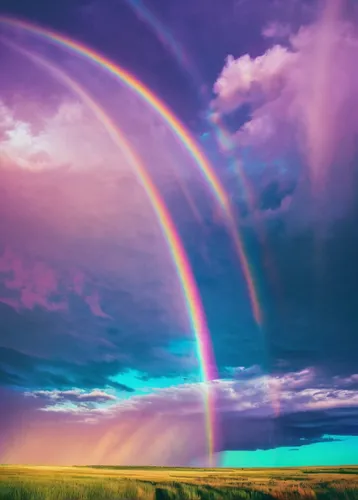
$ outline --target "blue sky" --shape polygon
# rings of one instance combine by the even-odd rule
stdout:
[[[235,451],[222,453],[220,459],[220,465],[223,467],[291,467],[314,466],[327,466],[354,465],[358,463],[358,440],[357,436],[325,436],[323,437],[334,439],[330,442],[325,442],[312,444],[294,448],[286,447],[280,447],[269,450],[243,451]]]

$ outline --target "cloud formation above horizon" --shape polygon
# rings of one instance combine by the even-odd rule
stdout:
[[[169,128],[134,94],[84,60],[32,38],[18,38],[80,82],[116,122],[145,164],[172,216],[186,251],[202,298],[218,368],[218,379],[211,383],[216,420],[215,452],[269,449],[284,446],[302,446],[358,434],[357,311],[357,156],[354,141],[358,131],[358,74],[353,63],[358,53],[355,16],[348,18],[344,10],[322,10],[305,2],[276,2],[269,7],[261,0],[242,2],[240,9],[230,0],[230,12],[216,6],[212,11],[200,0],[195,11],[188,6],[165,6],[166,20],[176,19],[174,33],[182,33],[182,16],[191,18],[200,34],[193,50],[209,76],[222,67],[225,53],[231,53],[214,86],[213,117],[220,118],[201,144],[230,195],[263,316],[263,326],[258,328],[252,316],[246,282],[224,222],[217,212],[217,204],[191,157]],[[200,383],[198,352],[178,276],[158,221],[144,190],[121,151],[92,112],[74,92],[16,52],[4,48],[0,60],[7,78],[0,82],[0,324],[0,398],[4,411],[0,411],[0,462],[79,464],[186,465],[207,463],[204,406],[205,386]],[[141,76],[145,66],[131,67],[132,62],[113,47],[113,19],[130,25],[129,41],[137,24],[117,5],[92,2],[92,9],[76,8],[76,18],[82,25],[97,17],[101,43],[91,31],[87,43],[112,46],[111,57]],[[144,54],[153,74],[152,86],[167,101],[185,93],[182,80],[166,66],[162,69],[157,38]],[[222,119],[234,124],[228,135],[231,156],[219,152],[215,141]],[[210,26],[220,18],[219,37],[211,42]],[[247,189],[234,168],[239,162],[249,184]],[[182,46],[194,37],[189,25]],[[250,31],[241,25],[246,14]],[[253,203],[250,207],[246,195],[252,195]],[[190,110],[198,117],[202,109]]]
[[[82,464],[96,463],[103,464],[161,464],[165,455],[165,463],[171,465],[192,464],[205,457],[205,441],[198,431],[202,425],[202,394],[205,389],[202,384],[185,384],[180,386],[157,390],[145,396],[135,396],[124,401],[105,391],[95,390],[87,393],[79,390],[65,391],[36,391],[17,396],[17,403],[10,408],[14,418],[20,418],[19,409],[26,408],[32,424],[15,441],[3,438],[1,446],[7,461],[36,463],[43,454],[51,435],[49,430],[56,428],[56,440],[61,435],[61,445],[56,446],[56,456],[47,455],[48,463],[67,463],[67,457],[71,455],[73,463]],[[358,430],[355,421],[358,409],[357,375],[353,375],[349,380],[337,377],[330,379],[321,376],[310,367],[300,372],[288,373],[279,377],[256,374],[252,376],[241,371],[241,375],[234,380],[219,380],[212,382],[212,389],[215,393],[216,411],[220,421],[220,438],[217,442],[216,452],[239,449],[244,450],[266,449],[285,446],[299,446],[327,441],[326,435],[356,435]],[[143,446],[143,440],[148,439],[149,430],[162,436],[148,448]],[[172,443],[179,428],[183,439],[182,446],[171,448]],[[275,390],[279,398],[280,412],[275,411],[272,394]],[[67,436],[79,432],[81,444]],[[38,442],[38,454],[33,456],[32,442]]]

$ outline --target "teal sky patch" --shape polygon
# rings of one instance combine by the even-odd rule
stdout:
[[[267,450],[243,451],[228,451],[221,454],[221,467],[284,467],[307,466],[322,466],[351,465],[358,464],[358,436],[325,436],[325,438],[332,438],[335,440],[296,447],[284,447]]]

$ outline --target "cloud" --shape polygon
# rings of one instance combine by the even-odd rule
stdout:
[[[294,58],[295,54],[291,53],[284,47],[277,45],[271,48],[262,56],[253,59],[247,54],[235,60],[233,56],[228,56],[223,70],[216,82],[213,89],[218,96],[214,103],[215,108],[223,112],[229,112],[246,102],[253,103],[259,102],[263,96],[275,98],[281,89],[281,82]]]
[[[104,403],[116,400],[115,396],[104,391],[96,389],[89,392],[78,389],[71,389],[73,390],[61,391],[57,390],[47,391],[34,391],[29,393],[25,393],[25,396],[29,395],[36,398],[40,398],[41,402],[54,405],[58,405],[62,403],[77,403],[84,405],[98,403]]]
[[[0,173],[1,191],[0,214],[3,226],[0,236],[0,313],[2,320],[6,318],[0,352],[1,376],[4,383],[29,387],[50,389],[52,383],[65,390],[77,385],[90,389],[106,385],[108,378],[129,367],[156,376],[167,370],[171,373],[186,373],[197,368],[194,354],[178,356],[169,352],[171,342],[191,335],[179,280],[164,236],[145,192],[123,154],[91,112],[72,95],[45,76],[38,86],[41,94],[43,84],[51,96],[51,87],[56,97],[43,103],[36,93],[37,87],[30,89],[28,99],[17,98],[16,102],[2,102],[0,109],[0,132],[1,142]],[[121,109],[121,120],[126,121],[125,131],[129,134],[139,128],[133,143],[160,186],[164,183],[171,192],[181,191],[169,169],[170,162],[174,162],[173,145],[147,108],[141,108],[141,120],[138,115],[139,105],[121,91],[113,108],[114,115],[118,104]],[[177,158],[182,159],[183,153],[179,152]]]
[[[288,38],[291,33],[291,28],[289,24],[282,24],[278,22],[272,22],[265,27],[262,32],[263,37],[267,38],[278,39],[284,39]]]
[[[45,109],[41,109],[41,105],[37,104],[37,111],[40,115],[41,130],[37,131],[32,122],[21,118],[21,112],[17,111],[17,115],[5,103],[1,103],[0,113],[2,141],[1,156],[2,163],[14,163],[19,167],[33,171],[42,171],[69,164],[78,168],[101,166],[114,161],[114,150],[111,146],[111,142],[103,128],[92,119],[88,121],[89,114],[81,103],[75,100],[67,99],[60,104],[51,117],[46,116]],[[97,148],[100,141],[105,147],[105,154],[100,156]],[[80,142],[81,148],[75,148]]]
[[[345,377],[334,376],[333,381],[335,387],[337,386],[343,388],[349,389],[356,390],[358,386],[358,374],[355,374]]]
[[[230,55],[213,88],[217,96],[212,107],[219,113],[228,113],[248,102],[252,108],[251,119],[236,132],[235,139],[239,145],[253,148],[276,158],[286,157],[289,151],[299,156],[301,165],[301,176],[308,178],[314,198],[326,198],[324,208],[330,217],[340,217],[352,206],[353,186],[356,181],[356,174],[351,162],[356,154],[354,138],[358,131],[358,117],[355,104],[358,100],[357,83],[358,74],[353,63],[357,56],[358,43],[353,24],[344,18],[340,6],[341,2],[326,2],[326,6],[317,21],[291,34],[288,45],[275,44],[258,57],[250,57],[247,53],[236,59]],[[331,206],[335,206],[336,214]]]
[[[59,339],[57,329],[49,340],[54,344],[53,348],[58,348],[58,356],[49,356],[49,352],[45,357],[42,350],[37,348],[38,354],[27,355],[23,353],[27,348],[29,341],[24,340],[22,345],[16,349],[0,347],[0,386],[11,387],[22,390],[35,389],[53,390],[54,386],[58,390],[71,390],[75,385],[87,389],[94,389],[99,386],[104,387],[109,386],[118,392],[133,392],[132,388],[125,384],[119,383],[112,379],[117,373],[126,369],[126,364],[116,352],[111,358],[102,346],[116,350],[116,346],[107,345],[100,337],[97,343],[93,342],[88,352],[82,353],[86,359],[80,363],[81,350],[77,343],[72,338]],[[97,353],[93,358],[89,356],[89,352],[96,349]],[[38,327],[39,332],[33,341],[44,334]],[[19,337],[19,332],[14,328],[15,337]],[[60,321],[59,330],[61,332],[62,323]],[[27,319],[21,316],[21,321]],[[30,336],[33,330],[29,329]],[[5,333],[9,332],[6,328]],[[65,359],[66,352],[68,353]]]
[[[0,297],[0,302],[8,305],[14,308],[18,311],[21,309],[28,309],[33,310],[37,305],[49,311],[69,310],[69,303],[67,293],[68,289],[62,286],[64,278],[67,279],[67,283],[68,287],[81,297],[88,306],[94,316],[105,318],[111,318],[102,309],[100,303],[100,298],[97,290],[91,290],[91,286],[87,283],[84,274],[79,271],[69,273],[69,277],[62,276],[46,263],[40,260],[36,261],[28,260],[27,262],[22,259],[21,254],[17,255],[12,251],[10,247],[5,247],[3,255],[0,258],[0,274],[7,275],[11,275],[11,278],[4,279],[3,283],[5,288],[12,294],[12,297]],[[17,292],[18,298],[13,297],[14,292]]]
[[[17,396],[17,404],[28,408],[28,424],[23,428],[23,432],[12,444],[8,443],[2,461],[6,460],[48,463],[78,464],[101,463],[134,464],[159,463],[168,465],[190,463],[205,456],[206,444],[204,433],[202,407],[205,388],[202,384],[188,384],[181,386],[158,390],[152,394],[119,401],[104,391],[38,391],[28,395]],[[263,375],[239,380],[219,380],[211,383],[218,420],[216,451],[235,449],[268,449],[277,446],[298,446],[326,440],[325,435],[357,435],[358,392],[354,389],[348,390],[337,385],[333,388],[332,380],[320,378],[312,367],[301,371],[273,377]],[[278,415],[274,408],[272,394],[275,383],[281,408]],[[54,439],[59,443],[54,458],[44,445]],[[179,431],[182,438],[180,445],[170,447]],[[72,436],[79,431],[79,440],[71,441],[66,435]],[[39,444],[35,449],[31,444],[35,438]],[[47,410],[38,412],[41,406]]]

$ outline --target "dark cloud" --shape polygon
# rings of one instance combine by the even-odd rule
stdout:
[[[261,361],[270,370],[299,369],[308,365],[315,365],[328,373],[351,374],[356,365],[356,331],[358,324],[357,305],[358,268],[355,257],[358,247],[356,227],[357,207],[354,194],[358,185],[357,153],[353,139],[357,132],[355,67],[350,61],[356,58],[357,45],[355,18],[347,15],[348,2],[328,2],[316,21],[289,33],[287,43],[279,44],[274,40],[269,48],[255,55],[251,52],[228,60],[214,88],[218,98],[212,103],[220,113],[227,114],[247,104],[252,105],[252,117],[232,137],[254,200],[242,233],[249,241],[248,250],[256,276],[255,283],[260,292],[264,311],[263,346],[267,358]],[[346,91],[338,95],[334,82],[345,81]],[[252,227],[256,230],[256,238],[249,238]],[[314,77],[318,60],[321,73]],[[323,85],[317,88],[319,77]],[[334,11],[334,5],[343,7]],[[325,119],[325,109],[330,111]]]
[[[118,362],[109,361],[97,362],[93,360],[86,363],[73,363],[51,357],[50,359],[46,359],[34,356],[25,355],[18,350],[0,347],[0,361],[1,365],[0,378],[1,385],[6,386],[12,386],[27,389],[37,389],[39,388],[50,389],[54,387],[63,390],[79,387],[87,389],[102,387],[109,385],[119,391],[131,392],[134,390],[129,387],[109,379],[120,372],[125,368]]]
[[[267,330],[269,350],[274,359],[285,359],[292,368],[298,368],[307,364],[319,366],[328,371],[349,374],[355,369],[357,361],[355,354],[357,345],[355,332],[358,326],[357,299],[358,267],[354,256],[358,248],[358,241],[356,237],[355,225],[353,221],[350,225],[343,224],[333,229],[331,234],[322,244],[318,251],[314,232],[300,236],[276,239],[277,256],[276,260],[282,287],[282,295],[277,297],[275,312],[268,312]]]

